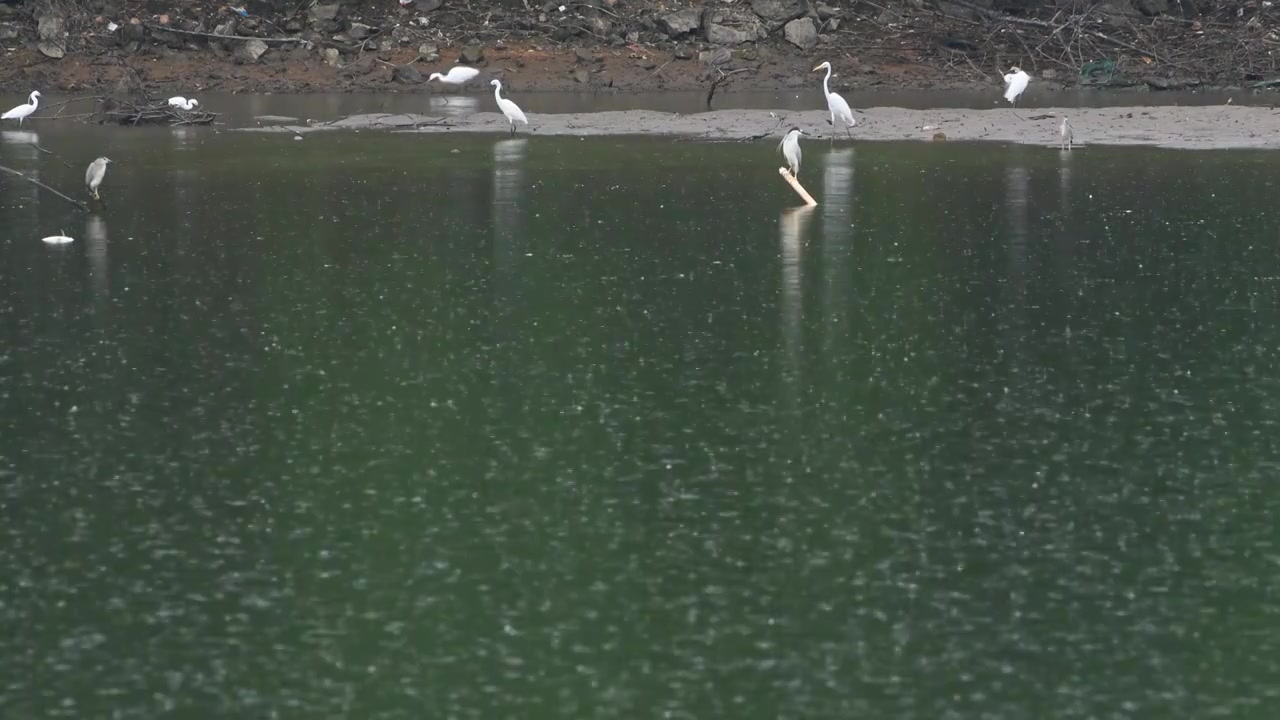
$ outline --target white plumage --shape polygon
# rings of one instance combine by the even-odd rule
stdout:
[[[499,108],[509,121],[512,134],[516,132],[516,122],[528,125],[528,120],[524,113],[513,101],[501,97],[501,84],[499,80],[495,79],[491,81],[491,85],[495,88],[494,93],[496,102]]]
[[[799,137],[804,133],[797,127],[793,127],[787,133],[779,144],[779,148],[787,161],[793,177],[798,177],[798,173],[800,168],[802,157],[802,152],[799,142]]]
[[[111,160],[105,157],[99,157],[89,165],[86,171],[85,179],[86,185],[89,190],[91,195],[96,199],[100,199],[98,190],[105,176],[107,165]]]
[[[1029,75],[1016,66],[1011,68],[1010,74],[1004,75],[1004,80],[1007,86],[1004,95],[1005,99],[1011,103],[1016,107],[1016,102],[1019,96],[1026,90],[1030,79]]]
[[[38,106],[38,98],[42,95],[37,91],[33,91],[29,97],[29,103],[20,105],[0,115],[0,120],[18,119],[20,127],[24,118],[34,113]]]
[[[49,244],[64,244],[73,242],[74,239],[65,235],[65,231],[61,231],[60,235],[47,236],[41,239],[43,242]]]
[[[181,96],[176,96],[168,99],[167,103],[169,106],[186,111],[190,111],[199,104],[197,99],[188,99]]]
[[[1067,117],[1064,116],[1060,128],[1060,148],[1066,150],[1071,150],[1073,143],[1073,129],[1069,122]]]
[[[823,62],[812,70],[816,71],[826,68],[826,73],[823,83],[823,89],[831,116],[831,123],[834,127],[837,119],[845,124],[847,134],[851,135],[851,129],[856,123],[852,110],[842,96],[829,90],[829,80],[832,74],[832,65],[828,62]]]
[[[479,70],[463,66],[455,66],[449,70],[446,74],[436,73],[432,73],[429,77],[428,82],[438,80],[447,85],[452,85],[461,86],[474,79],[480,74]]]

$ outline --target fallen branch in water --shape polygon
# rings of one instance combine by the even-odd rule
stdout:
[[[72,169],[72,166],[65,160],[53,152],[42,147],[35,143],[31,144],[36,150],[49,155],[55,158],[64,164],[68,169]]]
[[[88,206],[83,203],[72,198],[20,172],[4,166],[0,165],[0,171],[8,172],[36,185],[73,204],[83,211],[88,212],[89,210]]]
[[[706,98],[706,106],[710,110],[713,97],[720,84],[724,82],[729,78],[738,73],[751,71],[754,68],[739,68],[728,72],[720,71],[722,75],[712,82]]]

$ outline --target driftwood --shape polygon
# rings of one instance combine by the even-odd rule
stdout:
[[[166,32],[209,39],[239,41],[261,40],[265,43],[299,43],[308,46],[312,45],[311,41],[300,38],[278,38],[231,35],[225,35],[213,33],[181,30],[172,27],[147,23],[142,23],[143,26],[154,31]]]
[[[4,171],[23,179],[39,187],[48,191],[74,205],[83,211],[88,212],[90,208],[83,203],[61,193],[53,188],[25,175],[19,171],[0,165],[0,171]]]
[[[142,125],[168,125],[173,127],[192,125],[208,125],[213,123],[220,114],[198,110],[187,111],[168,105],[167,100],[155,101],[145,105],[138,105],[128,101],[118,99],[102,113],[105,120],[116,124],[133,126]]]

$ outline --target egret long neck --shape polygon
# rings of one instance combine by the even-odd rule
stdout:
[[[824,87],[824,95],[830,96],[831,92],[830,94],[828,83],[832,73],[832,67],[828,64],[824,78],[823,89]]]
[[[29,103],[34,107],[38,106],[38,101],[39,97],[33,92],[29,97]]]
[[[501,89],[501,84],[495,86],[495,100],[500,102],[501,98],[500,95]]]

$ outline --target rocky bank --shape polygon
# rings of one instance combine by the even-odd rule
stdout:
[[[90,93],[131,84],[131,91],[157,95],[219,91],[241,92],[426,91],[425,76],[459,62],[474,65],[519,91],[566,90],[593,92],[790,88],[814,83],[810,70],[816,60],[831,60],[838,71],[836,86],[845,89],[872,87],[927,88],[998,84],[1001,71],[1017,63],[1047,84],[1164,89],[1217,85],[1263,90],[1280,85],[1278,9],[1270,0],[877,0],[669,0],[649,2],[639,0],[247,0],[243,5],[187,0],[0,0],[0,90],[24,94],[32,89]]]

